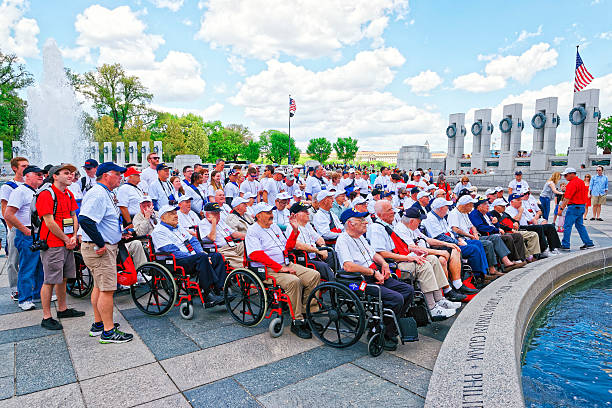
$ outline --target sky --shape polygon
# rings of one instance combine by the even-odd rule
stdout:
[[[289,94],[294,98],[298,109],[291,121],[291,135],[303,151],[312,137],[325,137],[333,142],[338,137],[355,137],[362,150],[398,150],[400,146],[429,143],[434,151],[446,150],[445,130],[450,113],[466,112],[465,152],[471,152],[472,135],[469,131],[476,109],[493,108],[493,143],[499,145],[502,105],[522,102],[524,122],[529,125],[537,98],[557,96],[562,123],[557,132],[557,152],[564,152],[569,144],[570,132],[567,117],[572,106],[576,45],[588,70],[595,78],[588,88],[601,88],[600,108],[604,118],[612,112],[612,24],[612,0],[471,1],[347,0],[142,0],[130,1],[42,0],[0,0],[0,51],[17,54],[38,80],[42,72],[42,48],[46,41],[54,39],[62,52],[65,66],[81,74],[105,63],[120,63],[130,75],[137,75],[154,95],[153,108],[174,113],[198,113],[206,119],[246,125],[256,135],[267,128],[287,131]],[[533,129],[527,124],[522,134],[522,149],[531,150]]]

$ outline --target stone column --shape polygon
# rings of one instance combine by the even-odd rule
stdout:
[[[139,164],[138,155],[138,146],[137,142],[129,142],[128,152],[129,158],[129,163],[135,164]]]
[[[148,165],[147,158],[147,156],[150,152],[150,144],[148,141],[144,141],[142,142],[141,143],[141,150],[140,148],[141,156],[141,164],[143,167]],[[160,162],[161,164],[161,159]]]
[[[465,129],[464,125],[465,121],[465,114],[462,113],[449,114],[449,125],[446,130],[446,135],[448,139],[448,151],[446,161],[446,172],[449,173],[452,169],[458,174],[460,170],[458,161],[464,152],[464,147]]]
[[[22,147],[22,142],[18,141],[12,141],[12,156],[13,158],[21,155],[22,153],[23,148]]]
[[[124,142],[118,142],[117,141],[115,150],[116,158],[116,163],[122,167],[125,163],[125,146]]]
[[[471,168],[475,168],[483,170],[486,168],[485,159],[490,157],[491,135],[493,128],[491,122],[491,109],[481,109],[474,112],[474,123],[473,123],[470,130],[473,136],[473,148],[471,158]]]
[[[113,152],[112,143],[110,142],[104,142],[103,145],[103,161],[106,162],[112,162],[113,160]]]
[[[96,142],[90,142],[89,145],[89,149],[87,153],[89,157],[99,162],[100,160],[99,148],[99,144]]]
[[[556,155],[555,147],[556,141],[556,130],[560,122],[557,112],[558,101],[558,97],[549,97],[536,100],[535,113],[531,120],[532,126],[534,126],[533,139],[533,145],[530,163],[530,170],[548,170],[550,158]]]
[[[499,165],[499,170],[511,172],[514,171],[514,159],[520,149],[521,143],[521,133],[524,127],[524,124],[522,120],[522,104],[515,104],[505,105],[503,109],[503,117],[500,122],[501,142]]]
[[[599,104],[599,89],[589,89],[574,93],[573,104],[574,109],[571,117],[578,125],[571,125],[571,132],[570,145],[568,157],[568,166],[578,169],[584,163],[588,168],[591,164],[588,157],[597,153],[596,141],[597,137],[597,128],[600,117]]]
[[[161,163],[163,160],[163,150],[162,141],[154,141],[153,144],[153,152],[159,155],[161,159],[160,160]]]

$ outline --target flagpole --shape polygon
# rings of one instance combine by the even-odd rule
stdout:
[[[288,165],[291,165],[291,105],[289,102],[288,121],[288,132],[289,138],[288,157]],[[291,96],[289,93],[289,101],[291,101]]]

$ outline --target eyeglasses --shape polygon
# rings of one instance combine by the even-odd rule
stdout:
[[[158,160],[161,158],[159,157],[151,157],[152,160]]]

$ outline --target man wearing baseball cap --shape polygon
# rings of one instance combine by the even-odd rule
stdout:
[[[113,318],[113,295],[117,287],[117,259],[118,243],[122,238],[122,227],[120,219],[120,213],[113,190],[119,186],[122,180],[122,175],[127,169],[110,162],[106,162],[99,165],[96,172],[97,184],[92,187],[84,197],[79,217],[79,223],[83,231],[82,236],[81,252],[85,264],[91,272],[94,282],[94,287],[90,297],[94,314],[94,321],[89,332],[90,336],[100,336],[99,343],[123,343],[133,340],[133,335],[119,331],[116,327]]]
[[[431,209],[429,203],[430,205],[430,196],[429,192],[424,190],[425,191],[420,191],[417,195],[417,201],[410,207],[417,209],[421,214],[426,215]]]
[[[139,202],[139,211],[132,220],[134,229],[137,236],[141,236],[150,235],[155,227],[159,223],[159,218],[153,207],[153,203],[149,196],[143,196]]]
[[[169,181],[170,167],[163,163],[159,163],[156,167],[158,178],[149,184],[148,189],[149,196],[152,198],[154,207],[157,210],[164,206],[169,204],[171,196],[174,190],[174,188]]]
[[[264,269],[267,277],[273,277],[290,299],[294,314],[290,330],[299,337],[306,339],[313,337],[309,326],[304,321],[307,305],[307,298],[320,281],[320,276],[317,271],[291,262],[288,256],[289,251],[294,249],[299,233],[298,224],[295,214],[290,217],[291,232],[285,235],[273,221],[272,211],[273,207],[264,202],[253,207],[255,223],[248,228],[245,240],[245,247],[248,257],[251,261],[250,266]],[[314,305],[310,305],[310,310],[314,312],[319,309]]]
[[[315,228],[322,236],[327,243],[331,243],[336,240],[338,236],[343,230],[343,226],[339,218],[330,211],[332,207],[335,193],[328,190],[322,190],[316,196],[319,207],[319,210],[313,215],[313,224]]]
[[[511,194],[519,192],[523,190],[527,190],[529,189],[529,185],[526,181],[522,179],[522,171],[518,170],[516,171],[515,172],[515,179],[510,181],[509,185],[508,186],[508,194],[511,195]]]
[[[535,256],[541,253],[540,252],[539,239],[537,233],[533,231],[519,230],[519,224],[510,217],[505,211],[507,204],[505,200],[497,197],[492,203],[493,209],[488,214],[497,227],[505,231],[506,234],[511,234],[518,233],[522,236],[525,247],[526,262],[532,262],[536,260]]]
[[[594,247],[594,243],[590,238],[586,229],[583,224],[583,217],[585,210],[585,205],[588,199],[588,189],[583,180],[578,177],[574,168],[567,167],[562,174],[568,182],[562,203],[559,206],[558,214],[561,215],[564,209],[567,208],[564,225],[564,230],[561,250],[566,251],[570,251],[570,240],[572,227],[575,225],[581,239],[584,245],[579,249],[586,249]]]
[[[132,223],[132,219],[140,211],[140,199],[144,196],[144,192],[140,189],[139,185],[141,178],[141,172],[134,167],[129,167],[124,174],[126,181],[117,190],[118,206],[121,212],[124,222],[124,226],[129,227]]]
[[[232,229],[246,234],[248,227],[254,223],[254,219],[247,211],[247,206],[250,199],[243,197],[236,197],[232,202],[232,206],[233,208],[230,213],[225,219],[226,224]]]
[[[233,268],[243,267],[244,258],[244,245],[243,241],[246,235],[245,233],[232,229],[220,216],[221,208],[218,203],[207,203],[204,208],[205,216],[198,224],[200,237],[205,245],[211,243],[215,245],[217,250]],[[243,199],[239,197],[235,199]]]
[[[275,207],[273,211],[273,215],[274,223],[280,227],[282,231],[286,231],[289,227],[289,218],[290,214],[288,208],[287,209],[291,196],[286,192],[280,192],[276,197],[275,203]]]

